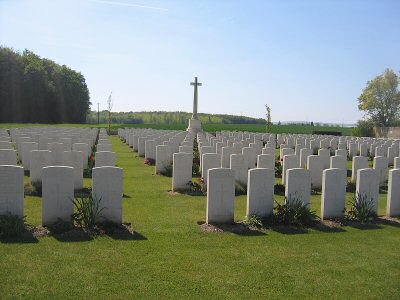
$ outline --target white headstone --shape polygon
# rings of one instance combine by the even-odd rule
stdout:
[[[93,192],[93,196],[96,201],[100,201],[98,206],[105,209],[101,213],[101,217],[99,221],[107,220],[118,224],[122,224],[122,209],[123,187],[123,169],[116,167],[103,166],[105,167],[99,167],[93,168],[92,178]]]
[[[74,196],[74,183],[73,168],[64,166],[52,166],[43,168],[42,175],[42,225],[50,225],[56,222],[60,219],[67,222],[71,222],[74,211],[74,206],[73,202]]]
[[[270,154],[261,154],[263,155],[258,155],[257,160],[257,168],[266,168],[275,170],[275,156]]]
[[[377,171],[373,169],[369,168],[359,169],[358,171],[356,187],[356,195],[367,201],[372,201],[373,206],[376,213],[378,213],[379,193],[379,175]]]
[[[77,151],[65,151],[64,153],[64,157],[65,165],[74,168],[74,188],[75,190],[84,188],[83,173],[83,168],[82,153]]]
[[[206,223],[233,223],[234,219],[235,191],[234,170],[223,168],[208,169],[207,196],[207,200]]]
[[[14,150],[12,150],[0,149],[0,165],[17,165],[17,152]]]
[[[0,150],[2,149],[6,149],[10,150],[10,149],[12,150],[13,149],[12,144],[11,142],[5,141],[0,141]]]
[[[240,154],[232,154],[230,158],[230,167],[234,172],[235,176],[235,180],[239,182],[241,184],[245,186],[247,185],[248,169],[248,158],[246,155]]]
[[[30,169],[30,152],[33,150],[37,150],[38,148],[38,144],[35,142],[23,142],[22,144],[21,142],[22,158],[22,164],[25,170],[29,171]]]
[[[86,169],[88,168],[88,160],[90,156],[91,152],[89,145],[85,143],[74,143],[72,146],[72,150],[82,152],[82,154],[83,168]]]
[[[330,161],[330,167],[332,168],[336,168],[344,170],[347,172],[347,157],[339,155],[334,155],[336,156],[331,156]]]
[[[95,155],[95,167],[111,166],[114,167],[115,165],[116,159],[115,152],[103,151],[101,152],[96,152]]]
[[[188,190],[188,184],[192,179],[192,171],[193,159],[193,155],[188,153],[173,153],[173,168],[172,191],[176,191]]]
[[[51,152],[47,150],[34,150],[30,152],[31,167],[30,174],[30,179],[31,183],[41,182],[42,180],[42,168],[46,167],[51,165]]]
[[[387,157],[379,156],[375,156],[373,162],[373,168],[377,171],[379,176],[379,180],[380,186],[384,186],[385,185],[387,180],[388,180],[388,174],[389,170],[388,166],[389,164],[388,159]]]
[[[219,168],[221,165],[221,154],[213,153],[207,153],[202,155],[202,168],[201,172],[203,179],[204,183],[207,183],[208,170],[211,169],[215,168]]]
[[[324,170],[323,175],[322,193],[321,202],[321,213],[322,219],[332,218],[339,217],[343,217],[345,208],[346,200],[346,193],[347,175],[345,169],[332,168]]]
[[[392,217],[399,217],[400,215],[400,169],[393,169],[389,171],[388,191],[387,198],[387,213],[386,211],[387,216]]]
[[[9,213],[20,217],[24,217],[24,169],[19,166],[4,165],[0,165],[0,215],[5,215]]]
[[[291,155],[287,155],[283,156],[283,160],[282,177],[282,184],[285,185],[286,183],[286,176],[287,170],[300,167],[299,166],[299,161],[297,156],[293,154]]]
[[[354,182],[358,181],[357,180],[357,172],[359,169],[363,169],[368,168],[368,161],[367,157],[359,156],[355,156],[353,157],[352,166],[352,173],[351,180]]]
[[[287,170],[286,178],[285,193],[285,197],[290,201],[296,199],[302,202],[307,205],[310,204],[311,186],[311,172],[307,170],[300,168],[295,168]]]
[[[307,157],[307,169],[310,171],[311,175],[311,183],[314,189],[315,188],[322,188],[322,181],[323,167],[323,163],[321,157],[317,155],[312,155]]]
[[[275,175],[273,169],[258,168],[256,169],[252,169],[248,171],[247,196],[247,211],[246,215],[249,216],[254,214],[255,215],[262,218],[272,214],[274,205],[274,191]]]
[[[170,146],[164,145],[160,145],[156,146],[156,161],[155,165],[156,173],[164,173],[167,166],[172,165],[172,155],[171,151]]]

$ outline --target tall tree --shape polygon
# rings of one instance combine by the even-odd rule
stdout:
[[[17,52],[10,48],[0,47],[0,122],[45,123],[84,123],[91,104],[88,89],[83,75],[71,69],[64,65],[61,66],[50,60],[42,58],[29,50],[25,50],[21,53]]]
[[[110,136],[111,132],[111,112],[113,105],[112,96],[112,92],[111,92],[107,101],[108,117],[108,133]]]
[[[386,69],[384,73],[376,77],[367,83],[367,87],[363,91],[358,100],[359,105],[358,106],[360,110],[365,111],[366,115],[375,123],[375,125],[384,127],[393,126],[398,119],[400,112],[400,93],[398,89],[399,79],[395,72],[390,69]]]
[[[267,104],[265,104],[266,112],[266,126],[267,132],[269,132],[271,128],[272,123],[271,114],[271,109],[269,105]]]

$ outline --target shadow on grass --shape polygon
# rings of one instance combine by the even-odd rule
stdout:
[[[106,233],[106,235],[115,240],[120,240],[131,241],[135,240],[140,241],[148,240],[147,237],[146,237],[138,232],[134,231],[132,232],[128,230],[124,230],[126,231],[117,231],[110,233]]]
[[[269,227],[270,230],[283,234],[290,235],[303,234],[307,234],[309,230],[308,229],[308,228],[294,226],[282,225],[277,225]]]
[[[27,230],[27,231],[22,234],[22,235],[15,237],[0,238],[0,243],[9,244],[21,244],[38,243],[39,241],[35,235],[34,234],[33,230]]]
[[[120,240],[131,241],[136,240],[140,241],[143,240],[147,240],[147,238],[143,235],[138,232],[134,231],[131,223],[123,223],[120,225],[113,223],[104,223],[100,226],[100,230],[104,236],[105,235],[115,240]]]
[[[52,233],[49,235],[53,237],[57,240],[61,242],[81,242],[90,241],[94,239],[94,237],[89,234],[82,229],[78,228],[73,229],[63,233]]]
[[[132,197],[130,195],[124,194],[123,193],[123,198],[129,199]]]
[[[313,229],[315,229],[314,230],[326,233],[338,233],[345,232],[347,231],[343,228],[342,228],[340,224],[332,223],[331,223],[320,222],[310,228]]]
[[[260,229],[256,228],[250,228],[242,223],[223,224],[219,224],[213,223],[207,224],[203,221],[198,221],[197,223],[201,228],[203,232],[228,232],[236,234],[242,236],[263,236],[267,235],[265,232]]]
[[[383,226],[385,225],[400,228],[400,220],[399,220],[392,218],[383,217],[379,217],[374,220],[374,221],[362,223],[353,221],[348,221],[346,225],[349,226],[356,228],[360,230],[374,230],[381,229],[385,228]]]

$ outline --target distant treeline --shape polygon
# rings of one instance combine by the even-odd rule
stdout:
[[[170,112],[156,111],[154,112],[112,112],[111,117],[111,122],[114,124],[181,124],[186,124],[191,117],[191,113],[183,112]],[[265,119],[260,119],[242,116],[214,114],[207,114],[201,113],[197,115],[203,124],[264,124],[266,123]],[[87,118],[87,123],[93,124],[97,123],[97,111],[91,111]],[[108,123],[108,111],[100,111],[100,123]]]
[[[90,104],[89,93],[84,76],[80,73],[75,71],[64,65],[60,65],[48,59],[42,58],[29,50],[25,50],[21,53],[9,48],[0,47],[0,122],[17,123],[84,123],[89,110]]]

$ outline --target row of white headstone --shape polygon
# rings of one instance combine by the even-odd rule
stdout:
[[[56,222],[60,219],[67,222],[72,221],[71,217],[74,212],[74,206],[73,202],[74,196],[74,171],[72,167],[62,166],[51,166],[42,168],[42,225],[50,225]],[[109,220],[119,224],[122,224],[123,169],[115,167],[99,167],[93,168],[92,179],[92,191],[94,199],[99,202],[99,207],[105,207],[101,214],[101,218],[97,221]],[[0,215],[12,214],[22,217],[24,216],[24,170],[22,166],[0,165]]]
[[[173,171],[172,190],[176,191],[187,189],[187,183],[192,180],[193,151],[195,136],[193,133],[184,131],[176,131],[145,129],[127,129],[120,129],[118,133],[121,138],[135,151],[146,160],[153,160],[155,164],[155,169],[156,173],[161,173],[165,172],[166,168],[172,165]],[[202,133],[197,133],[197,140],[205,142],[206,134]]]
[[[278,140],[281,144],[280,149],[280,155],[283,159],[283,165],[282,180],[285,185],[286,196],[297,198],[307,204],[310,198],[311,187],[322,187],[321,213],[323,218],[339,217],[343,215],[345,203],[347,176],[347,146],[342,149],[335,149],[335,156],[331,156],[331,150],[337,148],[334,144],[341,147],[346,139],[331,137],[301,136],[296,138],[292,135],[273,135],[267,134],[261,135],[245,133],[217,133],[217,140],[213,139],[211,143],[212,150],[216,153],[202,155],[202,167],[203,178],[209,168],[217,168],[210,173],[220,174],[221,178],[215,182],[208,182],[208,199],[207,220],[211,222],[225,222],[224,220],[233,221],[232,206],[234,202],[234,182],[238,181],[248,186],[248,215],[255,212],[251,207],[258,207],[261,202],[251,199],[261,199],[253,195],[258,195],[263,199],[264,210],[254,213],[261,216],[272,213],[275,157],[275,149]],[[374,161],[374,169],[368,169],[368,159],[363,156],[353,157],[353,180],[357,182],[357,193],[374,202],[374,210],[378,211],[379,187],[387,179],[389,174],[389,189],[387,201],[387,215],[397,217],[400,213],[400,193],[395,189],[399,184],[399,169],[388,170],[388,158],[383,156],[375,156]],[[221,184],[222,179],[227,177],[229,196],[223,191],[229,205],[224,206],[229,212],[229,219],[218,207],[221,207],[221,193],[214,192],[223,190],[225,185]],[[225,215],[220,219],[212,217],[214,209],[212,208],[215,201],[219,203],[217,207],[216,215]],[[248,170],[245,164],[250,160],[249,169],[256,162],[257,167],[264,170],[258,172],[256,168]],[[310,155],[318,149],[318,143],[321,148],[318,155]],[[355,139],[349,138],[347,145],[351,146]],[[398,148],[397,141],[386,141],[386,143],[393,143]],[[243,155],[231,153],[235,151],[240,152],[241,147]],[[397,168],[398,158],[393,161]],[[257,194],[253,189],[263,191]],[[266,142],[265,148],[262,150],[262,144]],[[249,142],[249,147],[242,147],[244,142],[246,146]],[[265,184],[268,177],[270,184]],[[292,147],[296,143],[295,152]],[[300,168],[300,166],[308,168],[307,170]],[[308,144],[309,148],[302,148]]]
[[[69,222],[74,209],[73,204],[74,190],[83,188],[83,161],[87,161],[91,154],[91,147],[99,136],[96,155],[96,164],[92,174],[93,195],[104,209],[102,213],[102,218],[118,223],[122,223],[122,199],[123,169],[115,167],[115,153],[110,151],[112,147],[105,129],[101,129],[99,135],[97,129],[73,129],[69,128],[66,130],[70,135],[72,130],[76,134],[88,133],[86,143],[65,144],[52,141],[46,146],[51,150],[36,150],[23,144],[27,143],[35,146],[36,142],[25,142],[20,139],[33,138],[39,133],[47,134],[56,132],[61,137],[65,133],[64,129],[56,128],[23,128],[22,133],[17,129],[10,129],[11,137],[6,130],[0,131],[0,141],[5,143],[0,145],[0,215],[8,213],[23,216],[24,198],[24,167],[17,166],[17,154],[29,166],[31,182],[39,182],[42,186],[42,196],[43,202],[42,221],[45,226],[60,219]],[[18,150],[18,140],[20,144],[20,150],[14,151],[14,141]],[[72,137],[59,139],[68,139],[72,141]],[[1,149],[5,145],[8,149]],[[58,140],[53,134],[53,139]]]
[[[232,223],[234,219],[235,189],[235,179],[234,170],[226,168],[216,168],[208,170],[206,223]],[[274,190],[275,178],[273,169],[263,168],[248,169],[247,196],[247,216],[254,215],[262,218],[272,214],[274,203]],[[343,217],[346,203],[346,171],[336,168],[331,168],[323,171],[321,206],[321,218],[326,219]],[[288,201],[298,200],[309,206],[311,191],[311,171],[300,168],[288,169],[286,175],[285,196]],[[356,187],[356,194],[363,199],[372,203],[374,211],[378,215],[379,201],[379,179],[377,171],[373,169],[368,168],[358,170],[358,179]],[[400,217],[400,169],[391,169],[389,175],[386,215],[390,217]]]

